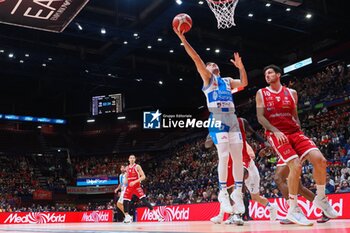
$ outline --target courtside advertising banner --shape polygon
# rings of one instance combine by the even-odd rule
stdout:
[[[90,0],[0,0],[0,22],[2,23],[30,28],[38,29],[47,31],[58,32],[62,32],[88,2]]]
[[[167,221],[171,222],[172,221],[205,221],[210,220],[211,217],[216,216],[219,212],[220,207],[218,202],[212,202],[214,203],[192,204],[183,205],[167,206],[159,206],[155,207],[155,209],[159,215],[163,217]],[[152,211],[147,208],[137,208],[137,221],[142,222],[157,221],[157,216],[153,215]]]
[[[102,210],[100,211],[76,212],[6,212],[0,213],[0,224],[38,224],[61,223],[75,223],[92,222],[96,223],[97,222],[113,222],[113,210]]]
[[[208,221],[219,213],[219,203],[213,202],[214,203],[193,204],[169,206],[163,206],[155,207],[156,212],[166,220],[164,221]],[[338,219],[350,219],[350,209],[348,208],[350,205],[350,196],[349,192],[344,194],[338,194],[328,195],[329,202],[338,213],[340,215]],[[255,202],[251,201],[249,207],[249,215],[255,220],[269,220],[270,216],[268,208]],[[309,219],[317,219],[323,216],[321,210],[314,207],[312,202],[307,201],[303,198],[299,198],[298,204]],[[144,222],[157,221],[157,219],[148,208],[137,208],[137,221]],[[283,219],[286,217],[288,208],[286,201],[282,198],[275,199],[269,199],[270,202],[278,204],[278,219]]]

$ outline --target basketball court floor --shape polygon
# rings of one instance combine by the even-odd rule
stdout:
[[[20,225],[0,225],[0,233],[11,232],[22,232],[33,233],[37,232],[60,233],[83,233],[102,232],[106,233],[127,232],[148,232],[181,233],[187,233],[194,232],[198,233],[211,232],[261,232],[265,233],[274,232],[292,232],[299,233],[297,232],[320,233],[337,233],[350,232],[350,220],[332,220],[332,221],[322,224],[315,223],[314,226],[308,227],[293,225],[280,225],[279,222],[261,221],[254,221],[246,222],[244,226],[228,225],[216,225],[209,222],[187,222],[137,223],[128,224],[118,223],[88,223],[66,224]]]

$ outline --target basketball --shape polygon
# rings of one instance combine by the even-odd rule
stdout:
[[[184,13],[182,13],[175,16],[172,23],[173,25],[178,31],[186,33],[187,32],[191,29],[192,25],[192,20],[190,16]]]

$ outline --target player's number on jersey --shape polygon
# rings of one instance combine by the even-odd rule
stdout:
[[[266,91],[263,91],[265,96],[270,96],[271,95],[270,92]]]

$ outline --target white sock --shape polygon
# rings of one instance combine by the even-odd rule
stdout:
[[[325,185],[316,185],[317,191],[317,196],[321,198],[325,197]]]
[[[297,204],[298,199],[297,195],[295,195],[289,194],[289,204],[291,209],[293,209],[298,206],[298,202]]]

